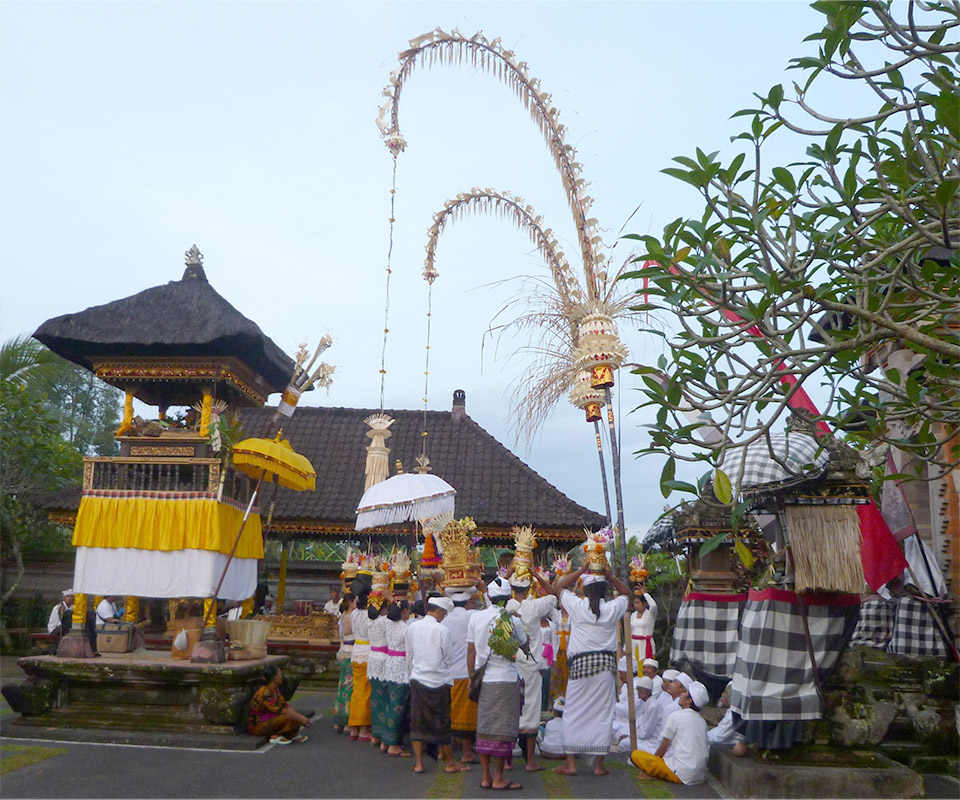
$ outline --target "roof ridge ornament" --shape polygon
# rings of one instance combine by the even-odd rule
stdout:
[[[192,279],[198,279],[206,282],[207,280],[202,264],[203,256],[195,243],[185,252],[185,260],[186,268],[183,275],[183,280]]]

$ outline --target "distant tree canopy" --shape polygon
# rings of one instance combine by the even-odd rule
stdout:
[[[0,349],[0,557],[13,559],[17,565],[17,576],[7,587],[2,600],[6,600],[14,591],[23,574],[23,559],[42,557],[47,550],[54,556],[69,545],[66,531],[48,523],[45,513],[35,507],[34,502],[42,495],[80,481],[83,456],[116,453],[116,443],[112,433],[119,419],[121,396],[117,390],[99,382],[94,376],[56,356],[32,338],[21,336],[4,343]]]
[[[887,442],[940,469],[957,464],[960,456],[945,444],[960,428],[960,342],[958,338],[958,291],[960,88],[958,84],[960,5],[956,2],[817,2],[811,6],[825,17],[823,27],[806,38],[817,52],[790,60],[799,83],[773,86],[754,107],[735,113],[748,123],[728,155],[698,150],[693,157],[678,157],[666,173],[690,185],[703,196],[703,212],[696,218],[671,221],[660,236],[629,236],[646,244],[645,260],[656,262],[627,275],[648,298],[637,309],[666,311],[679,327],[668,334],[669,355],[643,369],[646,400],[659,411],[649,450],[668,455],[664,493],[680,486],[673,479],[676,458],[716,462],[727,448],[758,440],[780,422],[798,386],[825,388],[820,418],[834,429],[857,423],[874,447]],[[706,449],[687,411],[713,421],[723,432],[723,446]],[[771,166],[768,155],[773,143],[797,146],[797,160]],[[838,114],[822,110],[827,82],[846,90]]]

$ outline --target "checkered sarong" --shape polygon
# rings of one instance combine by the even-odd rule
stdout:
[[[888,652],[899,655],[916,656],[947,656],[947,649],[940,631],[930,612],[937,613],[936,608],[926,609],[924,603],[913,597],[904,595],[898,598],[894,613],[893,628],[889,643],[886,648]]]
[[[741,633],[733,679],[731,706],[743,719],[767,721],[817,719],[821,716],[820,700],[817,693],[799,606],[796,593],[768,588],[762,591],[751,590],[741,618]],[[856,621],[859,599],[856,595],[826,598],[805,596],[804,600],[813,649],[821,680],[833,669]]]
[[[743,463],[743,477],[739,482],[740,488],[756,487],[765,484],[787,484],[817,476],[823,471],[829,459],[829,455],[813,437],[798,433],[772,434],[769,445],[765,439],[760,439],[745,447],[730,450],[719,465],[734,485],[738,484],[740,470]],[[812,470],[803,469],[807,464],[814,465]],[[771,455],[771,450],[776,455],[777,461]]]
[[[589,651],[568,657],[569,680],[576,680],[591,677],[607,671],[616,672],[616,658],[614,653],[609,651]]]
[[[850,641],[851,645],[864,645],[881,649],[886,649],[891,637],[894,616],[891,604],[883,598],[878,596],[871,596],[862,601],[858,622]]]
[[[676,664],[686,659],[704,671],[716,676],[729,678],[733,676],[739,639],[738,630],[742,609],[747,598],[746,594],[712,595],[708,593],[690,593],[684,597],[674,627],[670,656],[671,662]]]

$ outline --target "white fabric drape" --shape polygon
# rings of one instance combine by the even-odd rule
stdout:
[[[227,561],[226,554],[207,550],[192,549],[169,551],[146,550],[137,548],[97,548],[81,546],[77,548],[73,589],[78,593],[106,595],[130,595],[144,597],[211,597]],[[258,559],[234,559],[227,572],[219,594],[220,599],[243,600],[252,596],[256,588]]]

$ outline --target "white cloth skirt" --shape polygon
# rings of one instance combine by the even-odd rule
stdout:
[[[167,551],[157,551],[134,548],[100,548],[80,546],[76,548],[75,568],[73,586],[74,592],[95,595],[130,595],[142,597],[211,597],[227,562],[227,555],[213,551],[194,549]],[[232,600],[244,600],[252,596],[256,588],[258,560],[234,558],[230,563],[218,598]]]
[[[612,672],[606,671],[590,677],[568,681],[563,718],[564,749],[567,754],[586,754],[605,755],[610,749],[615,701],[615,677]]]
[[[534,667],[522,667],[518,665],[520,676],[524,681],[524,695],[523,706],[519,722],[519,731],[537,732],[540,726],[542,698],[542,676],[539,670]]]

